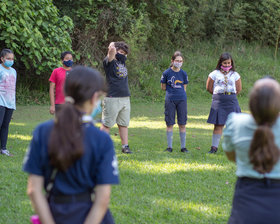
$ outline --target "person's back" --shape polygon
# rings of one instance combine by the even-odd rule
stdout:
[[[277,209],[280,207],[280,164],[279,160],[280,150],[280,119],[279,115],[280,109],[280,84],[274,80],[265,78],[256,82],[250,96],[250,102],[249,104],[252,115],[246,114],[231,114],[227,120],[224,132],[223,148],[229,160],[236,162],[237,166],[237,180],[232,210],[228,223],[233,224],[248,224],[263,223],[276,224],[280,223],[280,214]],[[248,214],[254,214],[253,216]]]
[[[68,76],[65,83],[66,103],[62,105],[61,109],[56,115],[55,121],[48,121],[43,123],[36,128],[34,132],[29,151],[26,157],[23,169],[29,174],[27,191],[40,218],[43,223],[65,223],[69,224],[73,223],[90,223],[95,222],[114,223],[113,219],[108,209],[111,184],[118,184],[118,171],[116,158],[112,141],[108,135],[94,126],[90,115],[96,105],[104,85],[104,80],[96,70],[78,66],[71,71]],[[42,192],[42,188],[45,188],[47,195],[47,201]],[[94,189],[95,201],[92,201],[92,193]]]

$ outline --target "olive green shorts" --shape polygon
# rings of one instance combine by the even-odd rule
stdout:
[[[125,127],[129,126],[130,116],[130,109],[131,111],[130,104],[130,97],[105,97],[103,101],[102,120],[103,125],[110,128],[116,123],[121,126],[125,126]]]

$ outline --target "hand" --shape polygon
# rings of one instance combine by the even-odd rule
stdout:
[[[49,114],[53,114],[51,115],[55,114],[55,106],[50,106],[49,112],[51,113]]]
[[[108,61],[111,62],[115,57],[117,51],[115,45],[115,43],[113,42],[111,42],[108,48]]]

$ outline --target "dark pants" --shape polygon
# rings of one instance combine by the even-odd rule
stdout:
[[[279,211],[280,205],[280,180],[262,179],[258,180],[250,178],[238,178],[236,184],[232,210],[231,215],[229,219],[228,224],[280,224],[280,215]]]
[[[11,120],[12,116],[14,110],[12,109],[7,108],[2,106],[0,106],[0,133],[1,149],[6,149],[7,139],[8,138],[9,124]]]
[[[77,224],[84,223],[85,220],[93,204],[91,201],[85,202],[60,203],[55,203],[50,200],[49,205],[56,224]],[[104,216],[103,220],[102,220],[101,224],[115,224],[112,214],[111,214],[109,209],[108,209]]]

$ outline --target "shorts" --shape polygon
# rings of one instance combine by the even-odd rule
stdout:
[[[175,124],[175,114],[177,110],[177,121],[178,125],[186,125],[187,119],[187,100],[172,100],[166,99],[165,102],[165,121],[167,126],[170,126]]]
[[[129,126],[130,116],[130,109],[131,111],[130,102],[130,97],[105,97],[103,101],[102,121],[103,125],[109,128],[111,128],[116,123],[121,126],[127,127]]]

